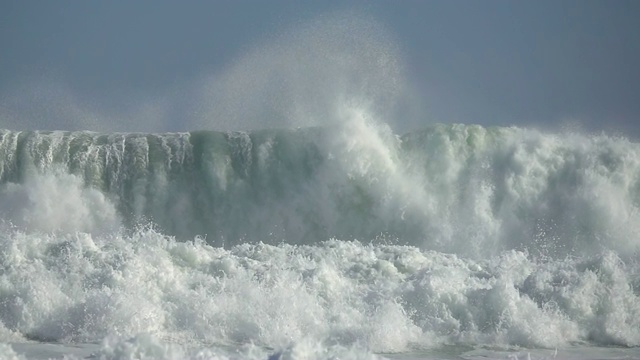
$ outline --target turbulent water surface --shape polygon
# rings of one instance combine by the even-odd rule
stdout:
[[[148,358],[225,358],[280,359],[339,358],[629,358],[640,357],[640,145],[621,137],[540,132],[531,129],[464,125],[435,125],[402,136],[356,112],[341,126],[237,132],[124,133],[0,131],[0,342],[0,358],[91,357],[109,359]]]

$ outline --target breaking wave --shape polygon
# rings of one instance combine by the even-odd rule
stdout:
[[[373,122],[363,111],[353,111],[342,126],[236,132],[209,131],[185,133],[0,132],[0,212],[3,220],[0,235],[0,334],[5,341],[33,340],[81,343],[146,334],[177,343],[232,345],[251,343],[275,349],[321,342],[325,347],[358,345],[377,353],[426,349],[447,344],[544,347],[581,343],[640,346],[640,270],[638,261],[640,146],[625,139],[604,135],[552,134],[521,128],[487,128],[471,125],[436,125],[405,135],[395,135],[386,125]]]

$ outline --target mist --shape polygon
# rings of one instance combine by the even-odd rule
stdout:
[[[105,108],[99,99],[87,99],[74,92],[63,79],[47,78],[28,82],[17,88],[16,93],[2,97],[2,127],[14,129],[67,130],[86,130],[106,132],[154,132],[204,130],[220,130],[224,131],[332,125],[342,122],[339,113],[346,104],[360,107],[365,106],[389,123],[402,123],[400,114],[406,114],[410,92],[403,65],[402,53],[388,30],[373,18],[350,11],[320,16],[310,21],[298,24],[281,33],[267,37],[218,70],[205,70],[194,79],[185,80],[154,95],[132,94],[128,100],[119,106]]]

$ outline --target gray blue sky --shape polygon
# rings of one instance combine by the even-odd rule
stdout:
[[[32,1],[4,0],[0,4],[0,127],[15,128],[168,131],[202,128],[264,127],[281,124],[274,117],[328,117],[322,110],[336,100],[335,94],[354,94],[360,91],[380,108],[392,92],[399,93],[394,110],[383,114],[403,132],[433,122],[478,123],[484,125],[519,125],[546,128],[577,126],[589,131],[605,130],[640,137],[640,1],[457,1],[149,1]]]

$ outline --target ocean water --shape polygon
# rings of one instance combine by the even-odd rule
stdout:
[[[549,132],[513,127],[487,128],[475,125],[432,125],[407,134],[395,134],[387,125],[373,121],[365,112],[353,111],[344,124],[319,127],[270,129],[243,132],[127,133],[0,131],[0,359],[381,359],[640,359],[640,144],[620,136]]]

